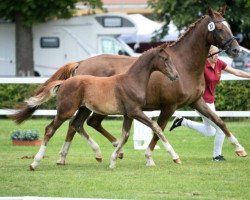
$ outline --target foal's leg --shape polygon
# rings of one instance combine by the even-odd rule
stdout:
[[[105,137],[112,143],[114,147],[118,147],[117,146],[119,142],[115,137],[106,130],[105,130],[101,124],[105,117],[106,117],[105,115],[101,115],[96,113],[94,113],[88,118],[87,123],[87,124],[99,132]],[[123,149],[122,148],[119,152],[118,158],[122,159],[124,154],[123,151]]]
[[[70,123],[70,127],[79,133],[83,138],[87,140],[88,144],[90,145],[92,149],[95,153],[95,157],[98,162],[102,162],[102,154],[99,146],[87,133],[84,129],[83,126],[84,123],[91,113],[92,111],[85,107],[80,107],[79,112],[80,110],[80,112],[79,116],[77,112],[77,114],[74,118]]]
[[[30,170],[32,170],[33,171],[39,164],[43,157],[45,153],[46,148],[50,139],[54,134],[55,132],[67,118],[60,118],[59,119],[58,114],[53,121],[46,127],[44,136],[43,143],[42,143],[38,152],[35,156],[33,161],[30,166]]]
[[[58,161],[56,163],[59,165],[65,165],[66,156],[67,156],[69,149],[76,132],[76,131],[69,123],[67,134],[65,140],[65,142],[61,149],[59,153],[60,157]],[[78,111],[75,117],[74,118],[79,121],[79,120],[83,120],[84,116],[84,111],[82,107],[81,106],[78,110]],[[73,120],[72,118],[71,122]]]
[[[175,110],[175,108],[168,107],[164,107],[163,109],[162,107],[160,114],[158,118],[157,123],[164,132],[164,130],[165,128],[170,117],[171,117]],[[146,165],[149,166],[155,166],[155,164],[152,158],[152,153],[155,147],[155,146],[159,139],[159,137],[154,133],[151,141],[148,147],[145,152],[146,161]]]
[[[67,134],[65,140],[65,142],[62,147],[59,153],[59,157],[60,156],[56,163],[56,164],[61,165],[65,165],[66,156],[67,156],[69,149],[76,132],[70,125],[68,128]]]
[[[128,116],[125,115],[124,117],[123,124],[122,132],[122,136],[116,148],[112,154],[111,156],[110,165],[109,167],[112,169],[115,168],[116,164],[117,157],[119,156],[119,153],[123,146],[127,141],[129,136],[129,134],[131,127],[133,119],[128,117]]]
[[[171,145],[170,144],[164,135],[162,130],[157,123],[153,121],[149,118],[140,110],[136,110],[136,111],[132,113],[128,113],[131,115],[128,115],[134,118],[151,128],[153,131],[161,140],[164,146],[167,151],[171,156],[174,162],[180,165],[181,161]],[[151,164],[150,162],[149,166]],[[148,163],[147,164],[148,166]]]
[[[203,115],[209,119],[212,125],[214,125],[216,124],[224,133],[228,138],[229,142],[235,147],[235,152],[238,156],[243,157],[247,156],[247,154],[243,146],[241,146],[237,139],[236,139],[231,132],[227,129],[226,125],[222,119],[207,106],[203,99],[199,99],[194,105],[193,107]]]

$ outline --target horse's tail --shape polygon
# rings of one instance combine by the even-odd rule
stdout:
[[[50,83],[57,80],[65,80],[73,76],[75,72],[75,71],[79,65],[79,63],[77,62],[71,62],[66,64],[60,68],[44,83],[39,87],[35,93],[35,95],[38,95],[43,89],[45,87]]]
[[[29,98],[29,99],[24,102],[26,102],[25,106],[24,104],[20,110],[19,110],[14,114],[10,116],[18,125],[30,117],[38,108],[41,104],[47,101],[51,98],[56,95],[57,90],[64,80],[57,80],[47,84],[45,87],[41,88],[40,92],[36,95]]]

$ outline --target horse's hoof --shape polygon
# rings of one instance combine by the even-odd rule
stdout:
[[[109,167],[111,169],[115,169],[116,167],[116,165],[114,164],[110,164]]]
[[[119,159],[123,159],[124,155],[123,153],[119,153],[118,157]]]
[[[247,156],[247,152],[245,150],[241,150],[239,151],[235,151],[236,154],[241,157],[246,157]]]
[[[29,171],[34,171],[35,169],[31,166],[33,165],[29,165]]]
[[[156,166],[155,162],[152,160],[148,160],[146,163],[147,168],[148,167],[152,167]]]
[[[100,163],[102,162],[102,158],[97,158],[96,156],[96,160]]]
[[[56,163],[58,165],[65,165],[65,161],[58,160]]]
[[[181,164],[181,160],[179,158],[177,159],[172,160],[177,164]]]

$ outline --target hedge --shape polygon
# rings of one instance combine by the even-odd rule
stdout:
[[[239,81],[241,80],[235,81],[221,81],[216,91],[216,110],[239,111],[250,110],[250,81]],[[9,109],[15,108],[22,103],[33,94],[39,85],[37,84],[0,84],[0,108],[2,109],[7,108],[11,108]],[[41,109],[56,109],[56,102],[54,97],[51,100],[41,106]]]

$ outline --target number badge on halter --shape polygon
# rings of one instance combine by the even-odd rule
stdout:
[[[215,30],[215,26],[214,22],[210,22],[208,25],[208,29],[210,32],[214,30]]]

